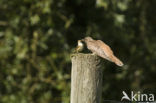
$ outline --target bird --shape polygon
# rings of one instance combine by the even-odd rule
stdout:
[[[77,53],[78,53],[83,50],[84,46],[84,43],[83,45],[82,40],[78,40],[77,43],[78,44],[75,50],[76,52]]]
[[[111,49],[107,44],[100,40],[94,40],[93,38],[89,37],[85,37],[85,38],[80,41],[82,41],[86,44],[87,48],[91,51],[93,55],[97,55],[105,59],[115,63],[115,64],[119,66],[123,66],[124,65],[123,62],[116,57]]]

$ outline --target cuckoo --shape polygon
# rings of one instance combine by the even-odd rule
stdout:
[[[81,51],[83,48],[83,43],[81,42],[84,42],[89,50],[94,54],[92,55],[97,55],[105,59],[115,63],[115,64],[119,66],[123,66],[123,65],[122,61],[117,58],[114,54],[110,47],[102,41],[100,40],[95,40],[90,37],[85,37],[84,39],[80,40],[78,40],[78,43],[77,52]]]

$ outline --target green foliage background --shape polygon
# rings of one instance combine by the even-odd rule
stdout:
[[[156,94],[156,20],[156,0],[0,0],[0,103],[69,103],[70,91],[70,81],[71,65],[70,56],[77,44],[77,40],[87,36],[91,36],[95,39],[100,39],[109,44],[115,53],[116,56],[120,58],[126,65],[122,68],[118,67],[112,63],[106,61],[104,69],[103,86],[103,93],[102,100],[108,99],[120,101],[122,95],[122,91],[124,90],[129,93],[132,91],[140,91],[144,93],[151,93]]]

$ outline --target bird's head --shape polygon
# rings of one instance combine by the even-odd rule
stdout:
[[[78,40],[78,46],[83,46],[82,40]]]
[[[90,37],[84,37],[86,38],[82,39],[82,41],[87,42],[94,40]]]

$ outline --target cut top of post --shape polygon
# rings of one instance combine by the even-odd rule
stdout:
[[[96,62],[97,63],[98,63],[102,60],[101,59],[99,56],[90,54],[78,53],[74,53],[76,54],[71,54],[71,59],[74,59],[79,58],[79,60],[90,60],[88,61],[92,62],[92,60]]]

